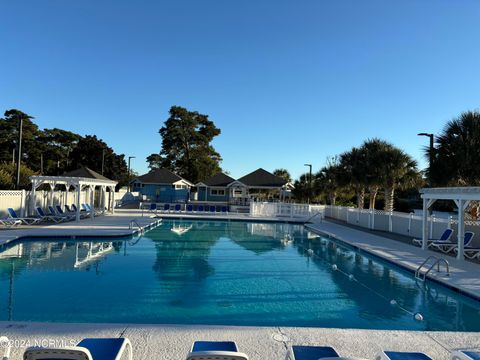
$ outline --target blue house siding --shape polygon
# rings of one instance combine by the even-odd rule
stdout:
[[[140,186],[133,186],[132,190],[146,196],[149,200],[161,203],[186,202],[189,197],[189,189],[175,189],[175,187],[171,185],[151,184],[140,184]]]
[[[198,201],[207,201],[224,202],[228,202],[228,189],[226,188],[224,189],[226,194],[222,195],[212,195],[210,192],[211,188],[199,187],[198,190],[198,198],[197,196]],[[205,195],[205,190],[206,192],[206,198]]]

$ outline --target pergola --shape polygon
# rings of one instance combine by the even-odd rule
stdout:
[[[469,205],[473,201],[480,201],[480,187],[449,187],[445,188],[425,188],[420,191],[423,202],[423,217],[422,240],[422,249],[427,249],[428,229],[428,211],[436,200],[450,200],[454,201],[458,209],[458,246],[457,259],[464,260],[464,245],[465,223],[465,218],[464,214]]]
[[[109,179],[85,167],[60,176],[31,176],[30,180],[32,184],[31,197],[31,209],[35,209],[35,204],[36,198],[35,193],[37,188],[44,184],[48,184],[52,192],[57,185],[64,185],[68,196],[69,188],[73,187],[76,194],[75,201],[77,210],[76,213],[76,221],[80,221],[80,217],[81,205],[80,206],[81,192],[85,189],[88,193],[89,201],[92,207],[94,207],[95,195],[95,188],[100,186],[100,197],[99,202],[102,209],[107,208],[108,211],[114,212],[114,193],[117,182]],[[107,205],[106,196],[107,189],[111,194]],[[93,220],[95,212],[91,211],[90,215]]]

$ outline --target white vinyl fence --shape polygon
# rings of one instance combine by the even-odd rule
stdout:
[[[335,219],[343,221],[349,224],[355,225],[369,229],[390,232],[415,238],[422,238],[422,216],[413,213],[391,212],[385,212],[380,210],[360,209],[348,207],[336,206],[325,206],[325,217],[329,217]],[[437,217],[434,215],[428,217],[429,238],[439,238],[447,227],[454,230],[456,236],[458,221],[456,218],[451,216],[447,218]],[[477,234],[480,234],[480,222],[476,221],[465,221],[466,230],[473,231]]]
[[[325,206],[321,205],[297,204],[291,203],[251,202],[250,205],[250,215],[256,217],[275,217],[298,218],[312,218],[311,221],[317,221],[323,219]],[[319,215],[314,217],[317,213]]]
[[[35,191],[35,206],[34,208],[31,205],[30,191],[22,190],[0,190],[0,218],[4,218],[8,216],[7,208],[13,208],[19,216],[35,215],[35,208],[36,207],[41,207],[46,209],[48,205],[60,205],[63,207],[65,204],[70,205],[75,203],[76,192],[72,191],[67,193],[66,191]],[[81,194],[80,203],[89,202],[87,192],[83,191]],[[115,193],[115,200],[119,194],[120,193]],[[100,197],[96,196],[97,201]]]

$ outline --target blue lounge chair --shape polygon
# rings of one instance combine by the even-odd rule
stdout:
[[[61,207],[60,205],[56,205],[55,208],[56,211],[59,216],[62,216],[70,219],[74,219],[76,216],[75,214],[69,213],[65,213]]]
[[[210,359],[233,360],[248,360],[248,356],[246,354],[239,352],[235,342],[227,341],[195,341],[190,352],[187,356],[187,360],[201,360]]]
[[[204,206],[205,205],[198,205],[197,210],[197,212],[203,212],[205,211]]]
[[[165,212],[169,212],[170,210],[170,204],[164,204],[164,206],[163,211]]]
[[[317,360],[323,358],[328,358],[339,357],[338,353],[336,352],[334,348],[330,347],[316,346],[304,346],[294,345],[293,347],[292,345],[293,357],[294,360]]]
[[[50,205],[48,207],[50,213],[47,215],[60,217],[63,218],[66,222],[67,220],[71,220],[74,218],[71,216],[63,214],[62,216],[63,210],[60,214],[56,209],[56,208]]]
[[[423,353],[417,352],[402,352],[388,351],[384,351],[375,355],[374,360],[433,360],[432,358],[427,355]]]
[[[451,237],[453,233],[453,230],[447,228],[443,233],[439,239],[427,239],[427,244],[429,247],[431,243],[434,242],[449,242]],[[423,240],[421,239],[413,239],[412,242],[416,245],[422,246]]]
[[[47,215],[41,207],[37,207],[36,210],[36,211],[39,217],[40,218],[44,221],[54,221],[52,222],[58,223],[66,220],[66,218],[65,217],[49,214]]]
[[[76,206],[72,204],[72,207],[66,204],[65,207],[66,213],[70,215],[75,216],[76,219]],[[85,218],[89,216],[87,215],[89,214],[80,212],[80,218]]]
[[[480,259],[480,247],[473,247],[469,246],[464,248],[464,256],[468,258],[468,259],[472,259],[472,260],[477,258]],[[457,252],[458,252],[458,248],[455,248],[454,251]]]
[[[148,210],[151,212],[153,212],[155,215],[157,212],[157,204],[155,203],[151,203]]]
[[[221,208],[221,212],[224,214],[228,214],[228,207],[226,206],[222,206]]]
[[[458,244],[459,243],[451,241],[449,242],[433,242],[431,243],[431,247],[445,253],[449,253],[457,248]],[[467,248],[471,242],[474,236],[474,233],[470,231],[466,231],[464,235],[464,248]]]
[[[175,210],[176,212],[180,212],[181,210],[181,204],[175,204]]]
[[[16,212],[13,208],[8,208],[8,214],[11,219],[21,221],[21,223],[28,225],[32,225],[37,223],[41,221],[41,219],[36,217],[19,217]]]
[[[104,211],[96,211],[89,203],[85,203],[85,205],[87,209],[89,212],[93,212],[95,216],[103,215],[104,213]]]
[[[451,354],[450,360],[480,360],[480,351],[464,350],[459,350],[457,351],[453,351]]]
[[[216,209],[217,208],[213,205],[212,204],[209,208],[210,213],[215,213]]]
[[[193,212],[193,206],[192,204],[188,204],[186,208],[186,212]]]
[[[126,338],[86,338],[79,342],[75,347],[61,348],[49,348],[33,347],[29,348],[24,352],[23,359],[26,360],[48,360],[52,359],[75,360],[116,360],[121,359],[124,353],[128,352],[128,359],[132,360],[132,347],[130,341]]]

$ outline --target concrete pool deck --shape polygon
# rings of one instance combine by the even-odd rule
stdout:
[[[108,324],[25,323],[21,322],[0,322],[0,334],[8,337],[15,345],[12,349],[11,360],[21,359],[25,346],[33,346],[36,342],[46,344],[52,341],[68,343],[76,343],[85,337],[128,337],[132,343],[134,360],[150,360],[154,359],[171,360],[184,360],[194,340],[210,340],[214,341],[229,340],[236,342],[240,351],[246,353],[251,360],[292,360],[291,345],[309,345],[332,346],[343,356],[371,359],[380,350],[413,351],[421,351],[436,360],[447,360],[451,351],[457,349],[480,349],[480,337],[478,333],[448,332],[396,331],[282,327],[247,327],[213,326],[162,325]]]
[[[419,267],[428,256],[444,257],[449,263],[450,271],[450,276],[445,276],[443,265],[441,267],[441,272],[431,271],[428,276],[433,278],[437,281],[450,287],[459,289],[475,298],[480,299],[480,264],[464,261],[436,252],[428,250],[424,250],[411,244],[404,243],[345,226],[325,220],[321,223],[313,224],[308,224],[305,226],[313,231],[326,234],[366,252],[370,253],[414,272]]]

